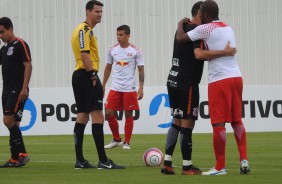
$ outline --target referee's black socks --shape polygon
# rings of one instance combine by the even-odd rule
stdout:
[[[84,162],[83,152],[82,150],[83,144],[84,132],[86,125],[81,123],[77,123],[77,121],[74,128],[74,141],[75,145],[76,159],[77,160],[81,162]]]
[[[108,159],[105,152],[104,145],[104,139],[103,124],[93,123],[92,126],[92,134],[95,142],[98,155],[99,159],[102,163],[104,163],[108,161]]]

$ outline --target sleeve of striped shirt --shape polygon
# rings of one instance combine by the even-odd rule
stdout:
[[[20,55],[23,62],[27,61],[31,61],[31,59],[30,50],[28,45],[25,41],[21,40],[20,39],[21,46],[20,51]]]

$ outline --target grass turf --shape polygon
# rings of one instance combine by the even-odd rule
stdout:
[[[156,147],[164,151],[166,135],[133,135],[131,143],[131,150],[123,150],[122,147],[106,150],[108,157],[118,164],[122,164],[126,166],[126,170],[101,170],[93,169],[75,170],[74,167],[75,156],[74,151],[73,136],[69,135],[53,136],[25,136],[24,139],[26,147],[31,158],[30,162],[25,167],[19,168],[0,168],[0,179],[1,183],[18,184],[46,184],[56,183],[60,184],[95,183],[157,183],[182,183],[186,182],[193,183],[257,183],[280,183],[282,179],[281,171],[282,151],[282,132],[273,132],[269,133],[248,133],[247,135],[249,160],[252,172],[248,175],[239,175],[239,155],[233,134],[227,134],[226,161],[226,165],[228,174],[223,176],[185,176],[181,175],[181,166],[182,162],[179,144],[177,144],[173,158],[173,164],[175,168],[176,175],[170,176],[160,174],[160,167],[146,167],[143,161],[143,154],[145,150],[152,147]],[[193,134],[193,164],[205,171],[213,167],[215,162],[212,145],[212,134]],[[86,135],[84,141],[84,156],[92,163],[96,165],[98,161],[95,147],[92,136]],[[0,162],[4,163],[9,157],[8,137],[0,137],[0,149],[1,147]],[[105,144],[111,140],[111,136],[105,135]]]

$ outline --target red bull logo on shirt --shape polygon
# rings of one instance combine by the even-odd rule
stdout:
[[[115,64],[122,66],[120,67],[124,67],[128,65],[129,63],[125,61],[119,61]]]

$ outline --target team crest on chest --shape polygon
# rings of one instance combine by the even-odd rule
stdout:
[[[12,46],[8,48],[7,55],[10,56],[13,54],[14,47]]]
[[[127,53],[127,57],[132,57],[133,55],[133,53]]]

